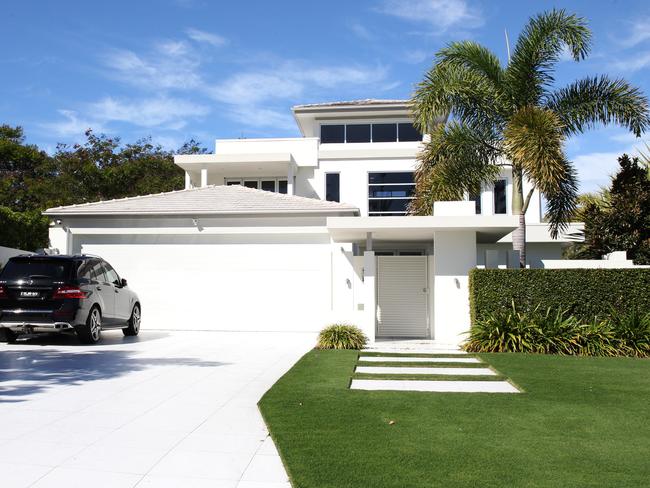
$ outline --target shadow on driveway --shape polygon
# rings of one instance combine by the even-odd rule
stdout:
[[[89,381],[109,379],[144,370],[153,367],[163,366],[216,367],[228,364],[223,362],[208,361],[187,357],[169,357],[155,358],[142,356],[143,350],[105,349],[101,346],[113,346],[117,344],[134,344],[167,336],[164,332],[149,332],[137,337],[124,337],[105,333],[100,344],[81,347],[76,337],[57,334],[33,338],[20,342],[15,345],[3,345],[0,354],[0,403],[27,401],[26,397],[40,392],[49,387],[60,385],[76,385]],[[22,345],[50,346],[42,349],[22,349]],[[65,346],[67,349],[58,349],[52,346]]]

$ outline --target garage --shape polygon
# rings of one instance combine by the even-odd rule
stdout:
[[[325,325],[332,303],[331,261],[332,248],[326,226],[327,216],[354,214],[356,209],[347,205],[236,187],[220,186],[47,210],[58,219],[51,230],[53,246],[66,249],[61,252],[99,255],[108,261],[140,297],[143,308],[143,328],[180,330],[313,331]]]

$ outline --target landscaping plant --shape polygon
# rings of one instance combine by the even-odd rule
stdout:
[[[360,349],[364,347],[368,340],[364,333],[358,327],[347,324],[332,324],[321,331],[319,335],[316,347],[319,349]]]
[[[595,318],[591,321],[583,321],[565,311],[552,309],[525,311],[518,310],[513,301],[511,308],[491,313],[474,324],[469,333],[469,337],[464,345],[464,349],[471,352],[520,352],[550,354],[594,356],[625,356],[650,357],[650,314],[641,314],[635,311],[621,313],[613,310],[608,318]]]

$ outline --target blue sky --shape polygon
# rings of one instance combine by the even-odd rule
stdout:
[[[0,122],[24,126],[29,141],[52,152],[57,142],[72,143],[81,141],[86,128],[122,137],[125,143],[151,134],[154,141],[173,149],[192,136],[212,150],[214,138],[298,136],[289,108],[294,104],[362,98],[407,98],[432,62],[434,52],[452,40],[473,39],[488,46],[505,61],[504,28],[513,42],[530,15],[553,7],[564,8],[587,18],[595,36],[591,56],[584,62],[561,61],[558,67],[557,86],[577,78],[600,73],[626,77],[650,95],[650,6],[647,1],[596,0],[567,2],[476,0],[234,1],[180,0],[87,2],[89,1],[45,1],[3,2],[0,35],[3,50],[0,60]],[[608,182],[607,175],[616,169],[616,156],[643,147],[643,143],[619,128],[601,128],[567,142],[567,152],[579,170],[583,190],[593,190]]]

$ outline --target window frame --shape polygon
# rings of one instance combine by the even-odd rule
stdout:
[[[324,192],[325,200],[327,201],[340,202],[340,172],[327,172],[325,173],[324,184],[325,185]],[[326,197],[328,197],[328,177],[331,176],[337,176],[337,193],[338,199],[334,200],[330,200]]]
[[[366,179],[367,185],[368,216],[403,216],[408,215],[408,211],[370,211],[370,201],[404,200],[412,201],[415,197],[414,196],[408,197],[370,197],[371,187],[376,186],[411,186],[415,189],[414,172],[412,171],[396,171],[368,171]],[[413,183],[371,183],[370,180],[372,174],[411,174],[413,178]]]
[[[508,207],[509,209],[508,200],[508,179],[504,177],[499,177],[501,178],[496,179],[492,188],[493,212],[494,215],[508,215]],[[504,212],[497,212],[497,197],[496,186],[498,182],[503,182],[504,208]]]
[[[385,143],[397,143],[401,142],[410,143],[414,142],[419,143],[423,141],[423,134],[420,134],[421,139],[413,141],[415,140],[400,141],[399,136],[399,124],[409,124],[413,125],[413,121],[405,118],[388,119],[384,120],[380,119],[364,119],[352,120],[348,122],[338,123],[333,123],[330,121],[325,121],[319,124],[319,138],[321,144],[352,144]],[[370,125],[370,140],[366,142],[348,142],[348,133],[347,129],[348,125]],[[373,125],[395,125],[396,139],[395,141],[384,141],[378,142],[374,141],[373,130]],[[322,142],[322,128],[325,126],[339,126],[343,126],[343,142]]]

